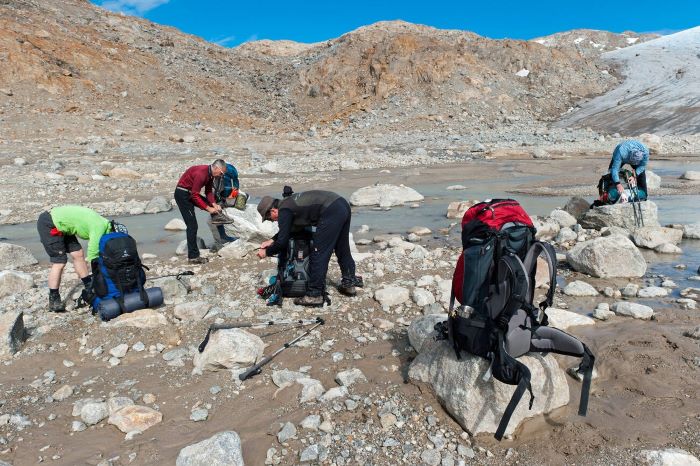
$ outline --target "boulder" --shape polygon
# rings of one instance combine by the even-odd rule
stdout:
[[[572,227],[577,224],[576,218],[564,210],[558,209],[554,209],[550,214],[550,218],[557,222],[561,228],[568,227]]]
[[[700,239],[700,222],[696,222],[698,223],[688,224],[683,226],[683,237],[687,239]]]
[[[533,224],[537,231],[535,238],[538,240],[552,240],[556,237],[560,230],[560,225],[554,220],[550,218],[543,218],[535,216],[531,218]]]
[[[348,370],[340,372],[336,375],[335,380],[339,385],[348,387],[356,383],[361,382],[367,382],[367,378],[359,368],[353,368]]]
[[[613,303],[612,309],[617,315],[628,316],[638,319],[647,320],[651,319],[654,315],[654,312],[652,308],[641,304],[624,301]]]
[[[33,287],[34,283],[33,277],[29,274],[12,270],[4,270],[0,272],[0,298],[25,291]]]
[[[461,360],[457,360],[454,350],[447,341],[426,341],[420,353],[414,360],[409,369],[409,378],[429,384],[437,396],[440,402],[456,421],[468,432],[473,435],[481,433],[494,433],[516,387],[501,383],[492,377],[486,383],[482,377],[490,364],[486,359],[462,353]],[[532,388],[535,395],[532,410],[528,409],[527,395],[523,397],[513,414],[505,434],[512,434],[524,419],[553,411],[569,402],[569,390],[564,372],[559,367],[552,355],[543,356],[539,355],[524,355],[518,359],[530,369],[532,376]]]
[[[258,249],[259,245],[241,239],[228,243],[217,252],[221,257],[228,259],[243,259]]]
[[[150,200],[146,205],[144,209],[144,213],[150,214],[164,212],[172,210],[172,205],[165,197],[161,196],[157,196]]]
[[[684,180],[696,181],[700,181],[700,171],[686,171],[680,178]]]
[[[262,356],[265,345],[259,337],[244,330],[234,328],[218,330],[211,333],[209,341],[202,353],[196,352],[194,359],[194,374],[201,374],[203,370],[215,371],[223,368],[228,369],[236,367],[245,367],[253,364]]]
[[[409,235],[410,234],[414,234],[418,236],[423,236],[430,235],[432,232],[429,228],[421,226],[415,226],[408,230]]]
[[[122,433],[127,433],[135,431],[142,432],[155,425],[161,422],[163,417],[161,413],[147,406],[131,405],[122,408],[115,412],[109,415],[108,423],[116,426]]]
[[[435,303],[435,298],[432,292],[423,288],[414,288],[412,293],[412,297],[415,303],[420,307],[423,307]]]
[[[403,205],[404,203],[421,201],[425,198],[414,189],[403,185],[398,186],[387,184],[375,184],[377,185],[363,187],[356,191],[351,195],[349,200],[351,205],[356,206],[372,206],[377,205],[381,207],[389,207],[399,205]]]
[[[130,313],[122,314],[105,325],[106,325],[112,328],[131,327],[140,328],[155,328],[169,324],[168,323],[167,319],[164,315],[153,309],[142,309]]]
[[[6,311],[0,315],[0,358],[4,357],[11,356],[17,352],[27,337],[26,331],[23,318],[23,312],[19,311]]]
[[[575,241],[578,236],[571,228],[567,227],[562,227],[559,232],[556,236],[555,241],[557,243],[561,243]]]
[[[569,199],[563,209],[565,211],[575,218],[578,219],[590,209],[590,203],[585,199],[581,197],[575,196]]]
[[[467,201],[455,201],[448,204],[446,216],[449,219],[461,219],[466,211],[471,207],[481,201],[475,200],[469,200]]]
[[[661,287],[653,286],[649,286],[651,287],[646,287],[639,290],[637,294],[638,298],[654,298],[665,297],[669,295],[669,290],[665,288]]]
[[[184,283],[184,279],[179,280],[175,277],[166,277],[158,279],[152,280],[152,285],[161,288],[164,296],[164,303],[168,305],[181,302],[188,293],[188,286]]]
[[[597,296],[598,294],[597,290],[591,285],[585,282],[581,281],[574,281],[567,284],[563,291],[567,296],[581,297],[592,296]]]
[[[447,313],[441,313],[439,314],[429,314],[418,318],[412,321],[408,329],[408,336],[411,346],[418,352],[420,352],[422,347],[427,340],[432,340],[436,333],[434,329],[436,323],[447,321]]]
[[[401,304],[409,300],[409,290],[406,288],[398,286],[388,286],[376,291],[374,297],[383,307],[389,307]]]
[[[567,261],[574,270],[600,278],[619,277],[640,277],[644,275],[647,269],[646,261],[635,245],[627,238],[618,234],[605,237],[600,237],[577,244],[567,254]]]
[[[164,229],[168,231],[184,231],[186,230],[186,226],[185,221],[179,218],[172,218],[164,227]]]
[[[210,304],[204,301],[194,301],[192,302],[182,303],[175,306],[174,311],[174,316],[183,321],[197,321],[203,319],[211,307]]]
[[[676,448],[669,448],[662,450],[644,450],[640,452],[639,459],[641,464],[645,464],[651,466],[700,466],[700,460],[696,457],[684,450]]]
[[[247,241],[259,243],[273,237],[279,230],[277,222],[264,221],[257,211],[257,204],[247,203],[245,210],[241,210],[233,208],[226,208],[225,213],[235,221],[231,224],[224,225],[225,232],[229,236],[236,237]]]
[[[115,167],[108,171],[103,171],[103,175],[116,179],[137,180],[143,176],[138,172],[129,168],[121,167]]]
[[[643,133],[638,136],[638,140],[644,144],[649,150],[650,155],[657,155],[663,153],[663,145],[661,137],[655,134],[651,133]]]
[[[0,242],[0,270],[15,269],[26,266],[37,264],[38,260],[34,257],[28,248],[21,246],[8,243]]]
[[[617,226],[632,231],[636,229],[635,219],[633,206],[630,202],[621,204],[607,205],[591,208],[579,219],[579,223],[585,228],[599,230],[607,226]],[[656,204],[651,201],[639,202],[645,226],[660,226],[658,220],[658,212]]]
[[[94,425],[98,423],[109,416],[109,411],[107,403],[102,401],[90,401],[82,405],[79,415],[80,415],[82,421],[87,425]]]
[[[194,444],[187,446],[180,451],[176,460],[176,466],[244,466],[243,456],[240,438],[236,432],[232,431],[224,431],[216,434],[209,438]]]
[[[649,249],[653,249],[665,243],[678,244],[682,239],[683,231],[678,229],[661,227],[644,226],[635,230],[633,233],[633,241],[637,246]]]
[[[661,177],[655,173],[649,170],[646,170],[646,176],[647,188],[650,192],[660,189],[661,185]]]
[[[549,325],[560,329],[566,331],[569,327],[591,325],[595,324],[595,320],[587,316],[561,309],[549,307],[546,311],[549,321]]]
[[[630,231],[626,229],[619,227],[613,226],[611,227],[605,227],[600,230],[601,236],[621,235],[631,240],[632,239],[632,235]]]

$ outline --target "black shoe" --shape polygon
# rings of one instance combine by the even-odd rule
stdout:
[[[309,296],[308,295],[301,297],[294,299],[294,305],[299,305],[311,307],[322,307],[325,301],[323,296],[319,295],[320,296]]]
[[[357,275],[352,278],[353,283],[353,287],[354,286],[358,288],[363,288],[364,285],[362,277]]]
[[[64,312],[66,311],[65,306],[60,297],[60,295],[50,295],[49,298],[49,311],[54,312]]]
[[[211,220],[212,225],[219,225],[230,224],[234,223],[234,219],[233,219],[226,214],[222,212],[212,215]]]
[[[191,264],[206,264],[208,261],[208,259],[200,256],[200,257],[188,259],[188,263]]]
[[[357,294],[356,289],[354,285],[354,280],[349,278],[343,278],[337,288],[340,293],[347,296],[354,296]]]

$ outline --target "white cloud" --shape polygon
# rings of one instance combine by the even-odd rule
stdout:
[[[258,39],[258,35],[256,34],[254,34],[250,36],[243,42],[245,43],[255,41],[259,40]]]
[[[236,36],[232,35],[220,39],[214,40],[213,43],[214,43],[221,46],[226,46],[232,42],[236,40]]]
[[[171,0],[105,0],[99,4],[104,8],[112,11],[135,15],[141,15],[149,11],[169,2]]]

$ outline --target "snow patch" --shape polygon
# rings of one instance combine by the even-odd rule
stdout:
[[[630,38],[629,36],[626,40],[627,44],[631,45],[632,44],[636,43],[639,39],[638,37]]]
[[[577,45],[584,41],[586,39],[583,37],[579,37],[577,38],[572,42]]]
[[[524,68],[515,73],[516,75],[517,76],[522,77],[526,77],[529,75],[530,71]]]

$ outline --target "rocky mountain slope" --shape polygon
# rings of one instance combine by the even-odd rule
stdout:
[[[576,125],[604,128],[609,131],[621,131],[637,133],[652,132],[663,134],[696,134],[700,128],[700,86],[697,81],[700,65],[698,52],[700,45],[700,26],[623,49],[603,53],[602,58],[613,66],[619,67],[625,78],[621,85],[603,95],[583,104],[580,109],[561,122],[561,126]]]
[[[382,22],[353,31],[338,38],[319,44],[261,41],[229,50],[146,20],[113,14],[82,0],[13,0],[0,3],[0,109],[5,139],[79,133],[86,129],[98,133],[137,128],[165,128],[184,125],[220,128],[252,128],[279,131],[372,126],[393,130],[440,121],[448,124],[490,126],[526,119],[552,121],[583,97],[598,95],[618,85],[618,80],[594,54],[582,53],[576,46],[548,46],[555,39],[543,39],[546,46],[535,41],[491,40],[468,32],[443,30],[401,22]],[[610,43],[625,45],[630,37],[620,36]]]
[[[628,31],[618,34],[606,31],[586,29],[577,29],[568,31],[556,33],[551,35],[532,39],[533,42],[549,47],[564,48],[574,48],[581,54],[588,56],[596,57],[603,53],[641,43],[658,38],[658,34],[645,33],[641,34],[632,31]]]

